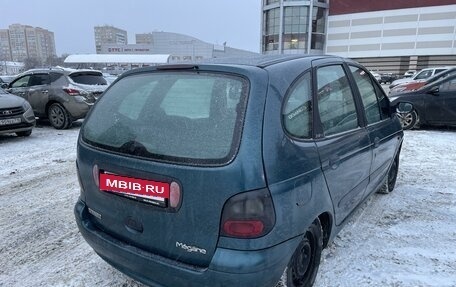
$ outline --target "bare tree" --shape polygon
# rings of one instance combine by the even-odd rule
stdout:
[[[41,66],[41,64],[39,60],[35,58],[27,58],[23,61],[24,63],[24,69],[27,70],[39,67]]]

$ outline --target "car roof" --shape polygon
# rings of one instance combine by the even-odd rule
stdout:
[[[200,62],[194,64],[212,64],[241,65],[254,66],[258,67],[263,68],[273,65],[285,62],[298,59],[308,59],[311,61],[318,59],[327,58],[331,58],[344,59],[338,56],[322,55],[259,55],[252,57],[234,57],[205,59]],[[347,58],[343,60],[348,60]]]
[[[102,76],[102,72],[98,70],[88,69],[75,69],[59,67],[52,67],[50,68],[41,68],[31,69],[24,72],[19,75],[21,76],[30,74],[43,73],[48,73],[52,72],[61,73],[68,75],[79,73],[90,73],[88,72],[94,73],[98,73]]]
[[[140,72],[144,72],[160,70],[164,70],[197,69],[201,66],[208,65],[214,65],[238,67],[245,66],[264,68],[289,61],[303,59],[308,59],[309,63],[314,60],[323,59],[335,59],[346,62],[355,63],[353,60],[336,56],[326,55],[257,55],[259,56],[239,57],[215,58],[200,60],[202,61],[175,63],[134,69],[121,74],[124,76]]]

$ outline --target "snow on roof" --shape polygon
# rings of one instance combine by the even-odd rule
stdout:
[[[144,55],[122,54],[77,54],[73,55],[69,55],[64,61],[66,63],[126,63],[135,64],[146,63],[163,64],[167,63],[170,56],[169,54],[158,54]]]

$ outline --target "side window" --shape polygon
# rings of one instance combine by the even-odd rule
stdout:
[[[452,92],[456,91],[456,79],[451,79],[453,80],[446,81],[439,86],[439,91],[442,92]]]
[[[381,120],[380,107],[377,98],[375,87],[372,82],[372,81],[367,72],[360,68],[352,66],[350,66],[350,70],[354,78],[361,96],[368,124],[372,124]]]
[[[318,105],[319,113],[324,132],[326,136],[355,129],[359,126],[353,94],[349,85],[347,77],[341,65],[321,67],[317,71]]]
[[[446,69],[435,69],[434,74],[438,74],[439,73],[448,70]]]
[[[426,79],[430,77],[432,74],[432,70],[426,70],[419,72],[414,78],[414,80]]]
[[[50,82],[54,82],[56,81],[63,76],[63,74],[54,72],[51,72],[50,75]]]
[[[14,88],[27,87],[29,82],[30,76],[28,75],[21,78],[20,78],[11,84],[11,87]]]
[[[312,106],[311,102],[312,96],[311,79],[310,72],[306,72],[292,87],[287,98],[282,112],[282,116],[285,129],[292,135],[301,138],[310,138],[312,135]]]
[[[31,76],[30,86],[46,85],[50,83],[50,79],[48,74],[35,74]]]

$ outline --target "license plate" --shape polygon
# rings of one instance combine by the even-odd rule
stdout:
[[[10,119],[4,119],[0,120],[0,125],[2,126],[7,125],[11,125],[21,123],[21,118],[12,118]]]
[[[143,202],[165,207],[166,207],[169,199],[169,195],[170,187],[169,183],[135,178],[117,175],[115,174],[105,172],[100,174],[100,190],[120,195]]]

